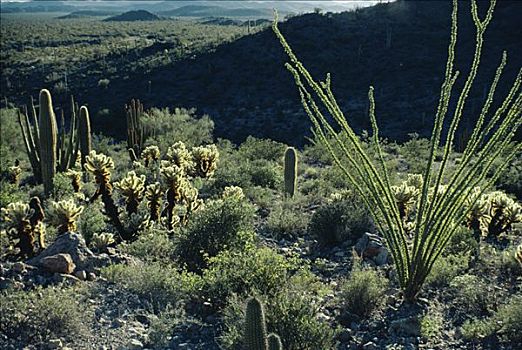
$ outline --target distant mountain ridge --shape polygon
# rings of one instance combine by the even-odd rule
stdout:
[[[136,10],[134,11],[130,11],[114,16],[113,16],[103,20],[109,22],[114,21],[156,21],[162,19],[157,15],[145,10]]]

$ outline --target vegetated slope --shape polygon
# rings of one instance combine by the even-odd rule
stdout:
[[[451,8],[449,2],[410,2],[401,1],[338,14],[310,14],[292,18],[280,26],[282,31],[297,54],[317,79],[324,79],[326,73],[331,72],[334,92],[350,123],[358,129],[369,129],[367,93],[369,85],[374,85],[377,105],[377,114],[382,136],[403,140],[413,131],[427,136],[431,131],[432,119],[438,100],[447,54]],[[302,109],[292,77],[283,66],[287,58],[271,30],[267,30],[218,47],[215,51],[171,64],[146,75],[134,74],[129,81],[113,81],[110,94],[96,97],[102,105],[121,104],[133,97],[139,97],[149,106],[191,106],[211,115],[215,121],[217,134],[239,141],[249,134],[299,144],[305,141],[303,135],[308,131],[310,124]],[[463,124],[468,129],[479,112],[503,50],[509,51],[508,64],[497,93],[502,96],[511,84],[522,62],[522,28],[519,23],[522,1],[500,1],[497,6],[493,21],[488,29],[480,71],[466,108]],[[468,4],[461,3],[456,68],[467,77],[473,53],[475,35]],[[152,94],[145,93],[149,79],[152,84]],[[460,78],[456,84],[459,91],[464,79]],[[486,7],[481,3],[481,14]]]
[[[94,10],[96,11],[88,10],[83,10],[81,11],[76,11],[69,13],[69,14],[57,17],[59,19],[73,19],[91,17],[98,17],[111,16],[116,15],[116,13],[112,11],[100,11]]]
[[[158,16],[152,13],[145,10],[136,10],[134,11],[129,11],[122,14],[105,19],[105,21],[149,21],[160,20],[162,19]]]
[[[219,6],[186,5],[175,9],[162,12],[161,11],[161,15],[168,16],[191,17],[227,16],[232,17],[237,16],[265,16],[271,12],[267,9],[238,8],[226,8]]]

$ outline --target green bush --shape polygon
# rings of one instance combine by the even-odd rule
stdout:
[[[372,223],[368,213],[360,200],[353,196],[346,198],[336,199],[318,208],[312,216],[307,231],[323,245],[332,245],[349,240],[355,241],[365,232],[371,230]]]
[[[267,324],[267,331],[278,334],[281,338],[285,350],[301,350],[334,349],[335,331],[326,323],[318,318],[321,306],[320,298],[322,286],[309,272],[303,272],[295,275],[287,281],[285,288],[271,297],[259,296],[264,305]],[[224,348],[238,350],[243,349],[242,339],[243,335],[245,298],[239,298],[234,296],[229,299],[228,304],[224,311],[225,330],[221,338],[221,343]]]
[[[361,317],[366,317],[370,315],[375,311],[379,309],[383,302],[388,283],[388,280],[375,270],[368,268],[362,268],[356,263],[349,277],[341,282],[340,287],[340,301],[344,310],[354,315]]]
[[[78,221],[77,226],[79,232],[85,239],[87,244],[90,244],[92,238],[95,233],[101,233],[106,230],[107,226],[106,222],[107,218],[102,211],[103,205],[100,201],[84,205],[84,213],[80,217]]]
[[[85,306],[85,301],[79,288],[48,287],[50,288],[40,288],[30,291],[12,291],[0,294],[0,334],[10,339],[15,339],[19,342],[33,345],[44,343],[50,339],[61,338],[68,341],[86,334],[87,329],[86,325],[93,321],[93,315]]]
[[[461,276],[456,276],[449,284],[451,290],[455,293],[454,302],[456,306],[456,313],[461,317],[467,318],[471,316],[484,316],[489,314],[495,301],[492,289],[484,280],[477,276],[466,274]]]
[[[154,262],[148,262],[129,265],[112,265],[107,267],[102,270],[102,275],[109,281],[114,283],[148,300],[152,305],[156,311],[164,309],[168,305],[184,301],[193,297],[200,288],[201,280],[199,276],[167,265]]]
[[[254,137],[250,136],[241,144],[238,150],[238,155],[243,159],[253,160],[264,159],[264,160],[280,162],[282,159],[286,146],[283,144],[272,140],[266,139],[258,139]]]
[[[305,232],[309,221],[309,216],[300,208],[294,208],[293,202],[283,202],[282,204],[273,206],[271,211],[267,219],[265,230],[267,231],[267,234],[277,239],[285,238],[286,239],[294,239],[300,235],[300,233]]]
[[[181,229],[177,235],[176,248],[176,255],[179,259],[180,263],[185,264],[192,271],[197,271],[207,266],[206,258],[217,256],[222,250],[243,248],[254,237],[253,230],[254,207],[244,200],[238,200],[234,198],[222,199],[207,202],[204,208],[194,214],[187,226]]]
[[[183,322],[186,318],[183,308],[179,306],[175,307],[170,305],[166,305],[168,306],[155,317],[152,318],[148,331],[149,331],[148,336],[148,345],[151,345],[155,349],[163,349],[167,348],[172,334],[175,327]]]
[[[269,162],[265,160],[260,159],[247,163],[246,173],[250,175],[250,181],[252,185],[257,186],[270,188],[274,189],[278,188],[279,184],[281,183],[282,175],[281,169],[278,169],[275,164]]]
[[[439,259],[435,262],[431,271],[429,275],[427,276],[426,281],[427,284],[433,287],[442,287],[446,286],[457,276],[461,274],[468,268],[469,258],[469,254],[463,253],[465,254],[460,254],[450,255],[443,257]]]
[[[164,231],[157,229],[149,229],[140,234],[137,240],[131,243],[123,243],[118,247],[122,252],[138,258],[144,261],[150,261],[167,262],[173,259],[175,247],[173,242],[169,238],[166,231]]]
[[[299,265],[297,261],[287,259],[270,248],[257,248],[250,245],[247,249],[239,251],[229,250],[224,251],[215,257],[209,259],[208,263],[208,267],[203,274],[203,278],[205,285],[204,291],[206,298],[211,300],[215,304],[221,303],[234,294],[244,297],[260,294],[270,296],[283,289],[291,272],[297,269]]]
[[[465,322],[461,328],[462,336],[467,340],[480,340],[495,334],[503,341],[514,346],[518,346],[522,345],[522,296],[516,294],[505,304],[501,306],[493,316],[485,319],[475,319]]]
[[[425,315],[421,318],[420,323],[420,331],[423,338],[427,339],[431,339],[438,338],[441,334],[444,327],[444,318],[441,306],[437,304],[432,304]]]

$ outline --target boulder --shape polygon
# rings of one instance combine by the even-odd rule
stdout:
[[[37,256],[27,261],[26,263],[34,266],[43,267],[43,260],[48,257],[55,256],[59,254],[64,254],[69,255],[78,270],[92,271],[97,267],[106,266],[109,262],[109,258],[95,255],[87,246],[83,237],[79,234],[72,232],[67,232],[57,237],[55,241],[50,246],[44,250]],[[56,272],[65,273],[61,271],[54,271]]]
[[[365,259],[369,259],[373,261],[376,265],[385,265],[388,261],[388,251],[384,245],[381,237],[375,234],[370,233],[366,232],[362,236],[357,242],[354,247],[355,251],[361,256]]]
[[[70,274],[73,272],[76,266],[69,254],[59,253],[61,254],[57,254],[44,257],[40,261],[40,266],[46,270],[53,273]]]

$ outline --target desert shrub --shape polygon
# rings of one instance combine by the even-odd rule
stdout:
[[[141,259],[141,260],[148,261],[169,262],[173,257],[175,248],[173,243],[169,238],[166,231],[163,231],[158,229],[150,228],[143,232],[136,241],[129,243],[122,244],[118,247],[122,252]]]
[[[106,216],[102,213],[103,204],[99,201],[89,204],[85,204],[84,214],[80,216],[78,221],[77,226],[79,232],[85,239],[87,244],[90,244],[92,238],[95,233],[100,233],[104,231],[107,227],[106,220]]]
[[[167,305],[177,303],[191,298],[200,287],[201,279],[196,275],[176,268],[172,266],[168,266],[154,262],[148,262],[129,265],[112,265],[107,267],[102,270],[102,274],[107,280],[116,284],[144,298],[149,301],[156,311],[164,309]]]
[[[358,199],[354,196],[343,198],[335,199],[319,208],[315,212],[312,216],[308,228],[308,232],[317,239],[319,243],[326,245],[331,245],[343,242],[347,240],[355,240],[361,236],[365,231],[369,231],[372,226],[368,211]]]
[[[16,185],[7,182],[0,179],[0,207],[6,207],[10,203],[24,200],[26,196],[20,191]]]
[[[469,258],[469,254],[463,253],[465,254],[461,254],[449,255],[437,260],[434,264],[432,269],[426,279],[427,284],[433,287],[443,287],[448,285],[455,277],[459,275],[468,268]]]
[[[288,239],[294,239],[299,236],[300,233],[305,231],[310,217],[300,208],[295,208],[292,202],[284,202],[273,207],[268,217],[265,229],[269,235],[277,239],[285,238]]]
[[[206,266],[206,258],[215,256],[225,249],[236,249],[244,247],[244,245],[253,239],[253,224],[254,208],[246,201],[233,198],[228,198],[207,202],[204,208],[196,212],[186,227],[183,228],[178,232],[176,244],[176,255],[181,263],[185,264],[191,271],[198,270]]]
[[[344,310],[351,314],[361,317],[366,317],[370,315],[379,308],[382,304],[388,283],[387,279],[374,269],[368,268],[362,268],[359,264],[355,264],[349,277],[342,281],[340,285],[340,301]]]
[[[484,319],[474,319],[467,321],[462,325],[461,330],[462,336],[468,340],[480,340],[495,334],[503,341],[513,346],[522,345],[522,296],[516,295],[509,299],[507,303],[501,306],[495,314],[488,318]]]
[[[426,339],[431,339],[439,337],[444,327],[444,318],[441,305],[437,304],[431,304],[426,314],[421,317],[420,322],[420,328],[421,336]]]
[[[262,159],[270,161],[274,161],[278,162],[282,159],[286,146],[283,144],[272,140],[266,139],[258,139],[254,137],[250,136],[240,145],[238,150],[238,154],[242,159],[255,160]]]
[[[428,139],[420,138],[418,134],[414,133],[409,135],[410,139],[402,145],[399,149],[399,154],[405,159],[408,166],[407,172],[411,173],[422,173],[425,169],[425,165],[429,157],[430,151],[430,142]]]
[[[250,177],[250,181],[252,185],[256,186],[265,187],[269,188],[276,189],[281,182],[282,176],[281,169],[278,169],[275,164],[269,162],[261,159],[250,162],[246,171]]]
[[[498,267],[501,271],[506,273],[507,276],[517,277],[518,276],[522,276],[522,261],[520,261],[516,258],[517,250],[517,245],[512,245],[501,253],[500,257],[495,260]]]
[[[516,158],[512,160],[510,164],[505,171],[496,182],[496,186],[501,189],[516,196],[518,200],[522,200],[522,155],[519,154]],[[500,158],[496,161],[499,163],[505,162],[505,159]]]
[[[481,316],[488,315],[492,306],[495,302],[494,294],[491,286],[490,286],[483,280],[477,276],[466,274],[461,276],[456,276],[449,284],[451,290],[455,293],[454,302],[457,315],[462,318],[466,318],[470,316]]]
[[[183,322],[186,318],[183,308],[179,306],[175,306],[167,305],[164,310],[160,312],[157,316],[152,318],[148,331],[148,345],[152,346],[155,349],[163,349],[167,348],[172,334],[175,327]]]
[[[205,285],[204,292],[207,298],[218,304],[224,301],[233,294],[243,297],[251,295],[258,294],[270,296],[283,289],[286,282],[289,277],[290,273],[298,268],[298,261],[287,259],[270,248],[257,248],[251,245],[247,249],[239,251],[229,250],[224,251],[215,257],[209,259],[208,267],[203,274],[203,278]]]
[[[307,271],[294,276],[288,280],[284,289],[273,296],[268,298],[259,296],[265,307],[265,312],[267,323],[267,331],[277,333],[281,338],[284,349],[293,350],[332,349],[334,344],[335,331],[325,322],[317,318],[321,305],[318,298],[320,294],[321,284]],[[224,347],[230,349],[243,349],[242,339],[243,335],[245,298],[232,296],[223,312],[224,316],[225,330],[221,338],[221,342]]]
[[[71,198],[74,194],[70,179],[62,173],[58,173],[54,176],[53,181],[54,186],[53,193],[53,199],[58,202],[59,200]]]
[[[92,315],[84,306],[84,301],[79,288],[48,287],[50,288],[40,288],[30,291],[11,291],[1,294],[0,313],[0,332],[8,338],[15,339],[22,343],[29,344],[45,343],[48,339],[59,338],[71,340],[86,333],[86,325],[92,321]]]
[[[474,238],[472,230],[467,228],[463,226],[459,226],[455,233],[450,240],[443,253],[443,256],[467,253],[475,254],[479,248],[479,242]]]

